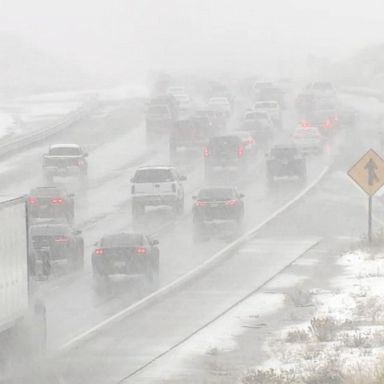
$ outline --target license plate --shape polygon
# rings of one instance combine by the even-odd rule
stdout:
[[[124,269],[126,266],[126,262],[124,261],[115,261],[114,264],[115,267],[119,269]]]

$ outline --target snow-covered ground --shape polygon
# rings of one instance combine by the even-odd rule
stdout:
[[[317,375],[324,377],[326,371],[336,377],[358,377],[368,383],[372,382],[380,370],[384,353],[384,253],[380,252],[376,253],[362,250],[355,250],[342,255],[339,259],[337,264],[342,267],[343,273],[338,277],[332,280],[331,289],[327,290],[319,290],[315,289],[310,292],[312,303],[315,307],[315,315],[308,320],[275,332],[266,342],[263,347],[268,352],[270,359],[263,364],[255,368],[248,378],[252,382],[261,382],[267,376],[273,377],[277,383],[283,382],[289,378],[295,377],[298,382],[302,382]]]
[[[64,116],[76,110],[91,100],[96,99],[103,102],[117,102],[125,99],[134,97],[141,98],[147,97],[147,91],[145,87],[137,85],[123,86],[101,89],[90,89],[74,92],[58,92],[42,93],[20,97],[0,100],[0,139],[9,136],[18,135],[26,133],[30,133],[32,129],[38,129],[50,122],[59,120]]]

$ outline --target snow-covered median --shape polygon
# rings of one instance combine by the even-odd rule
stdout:
[[[338,263],[343,269],[343,274],[332,281],[332,288],[328,290],[311,290],[311,301],[315,308],[315,315],[306,322],[299,323],[277,332],[267,340],[264,346],[271,358],[263,364],[250,371],[243,377],[242,382],[247,384],[288,383],[381,383],[384,377],[384,253],[375,253],[367,251],[357,250],[340,256]]]

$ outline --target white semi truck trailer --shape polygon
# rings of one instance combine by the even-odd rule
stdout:
[[[19,361],[39,354],[44,347],[46,335],[45,318],[45,306],[33,297],[31,286],[29,266],[28,222],[25,196],[14,199],[0,202],[0,377],[9,360],[15,360]]]

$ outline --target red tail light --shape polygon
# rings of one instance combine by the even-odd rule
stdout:
[[[37,199],[35,197],[30,196],[27,200],[28,204],[32,205],[37,203]]]
[[[59,205],[63,203],[63,199],[61,198],[52,198],[51,200],[51,204],[54,205]]]
[[[300,122],[300,126],[303,128],[309,128],[310,126],[309,122],[304,120]]]
[[[200,201],[198,200],[194,202],[194,206],[196,207],[200,207],[206,205],[206,202]]]
[[[94,252],[95,255],[102,255],[103,253],[103,249],[101,248],[96,248]]]
[[[238,145],[237,150],[238,157],[242,157],[244,153],[244,147],[242,145]]]
[[[209,155],[209,151],[208,147],[204,147],[203,153],[204,157],[208,157]]]
[[[237,204],[237,201],[235,200],[228,200],[226,201],[225,202],[225,206],[233,206]]]
[[[322,125],[323,128],[330,128],[332,124],[331,118],[330,120],[329,118],[325,120]]]
[[[69,240],[68,237],[63,236],[59,236],[55,238],[55,241],[58,242],[67,242]]]
[[[146,254],[146,252],[147,252],[145,247],[136,247],[136,251],[135,249],[136,254]]]

